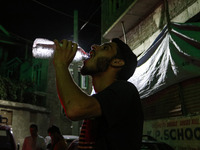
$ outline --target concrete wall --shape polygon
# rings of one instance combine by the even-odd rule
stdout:
[[[128,45],[132,48],[135,54],[138,55],[144,51],[144,50],[148,49],[160,32],[166,23],[166,19],[163,5],[161,5],[157,8],[143,20],[135,27],[130,30],[126,35],[127,37],[127,41]],[[194,16],[200,12],[200,0],[168,0],[169,8],[169,12],[171,21],[176,22],[183,23]]]
[[[30,135],[29,128],[30,124],[34,123],[38,125],[38,133],[42,136],[44,137],[47,136],[47,131],[49,123],[49,112],[46,108],[40,107],[34,105],[21,103],[13,102],[5,100],[0,100],[0,113],[3,117],[7,117],[8,119],[8,124],[12,129],[16,143],[16,144],[19,143],[20,145],[20,149],[22,148],[24,139],[25,137]]]

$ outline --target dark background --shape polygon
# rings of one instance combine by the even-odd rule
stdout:
[[[74,20],[73,18],[74,14],[74,10],[78,10],[79,22],[78,20],[79,36],[79,44],[85,51],[89,51],[91,45],[95,43],[100,45],[101,35],[101,0],[9,0],[2,2],[1,0],[0,9],[0,16],[1,20],[0,24],[9,32],[13,34],[23,38],[27,40],[34,41],[35,38],[46,38],[52,40],[56,39],[61,40],[65,38],[68,39],[73,40],[73,24]],[[83,27],[83,26],[87,21],[88,23]]]

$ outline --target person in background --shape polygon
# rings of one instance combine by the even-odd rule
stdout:
[[[116,37],[112,41],[104,43],[100,45],[92,45],[89,58],[85,60],[81,69],[81,75],[91,75],[93,86],[96,93],[92,95],[88,95],[77,86],[70,74],[68,68],[76,53],[78,45],[65,39],[60,42],[58,40],[54,40],[56,46],[54,56],[54,64],[56,75],[57,90],[58,92],[59,98],[68,118],[74,121],[84,120],[79,138],[78,149],[83,150],[139,150],[141,146],[143,126],[143,113],[140,98],[138,91],[134,85],[127,81],[133,74],[137,65],[137,58],[128,45]]]
[[[35,124],[31,124],[29,130],[30,128],[30,133],[31,135],[25,138],[24,141],[23,145],[22,150],[46,150],[46,146],[44,138],[42,136],[38,135],[38,126]]]
[[[62,135],[59,128],[57,126],[53,125],[54,126],[49,127],[47,131],[49,135],[51,138],[51,144],[50,148],[47,149],[56,150],[67,150],[67,144]]]

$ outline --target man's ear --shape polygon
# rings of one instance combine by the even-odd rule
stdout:
[[[120,59],[116,58],[111,61],[111,65],[114,67],[120,67],[124,66],[125,63],[123,59]]]

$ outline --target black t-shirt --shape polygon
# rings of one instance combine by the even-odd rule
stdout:
[[[139,94],[136,88],[132,83],[125,81],[116,81],[108,87],[99,93],[92,95],[97,99],[100,104],[102,111],[102,116],[94,119],[90,120],[90,124],[91,136],[95,142],[95,150],[139,150],[141,142],[143,125],[143,114]]]

